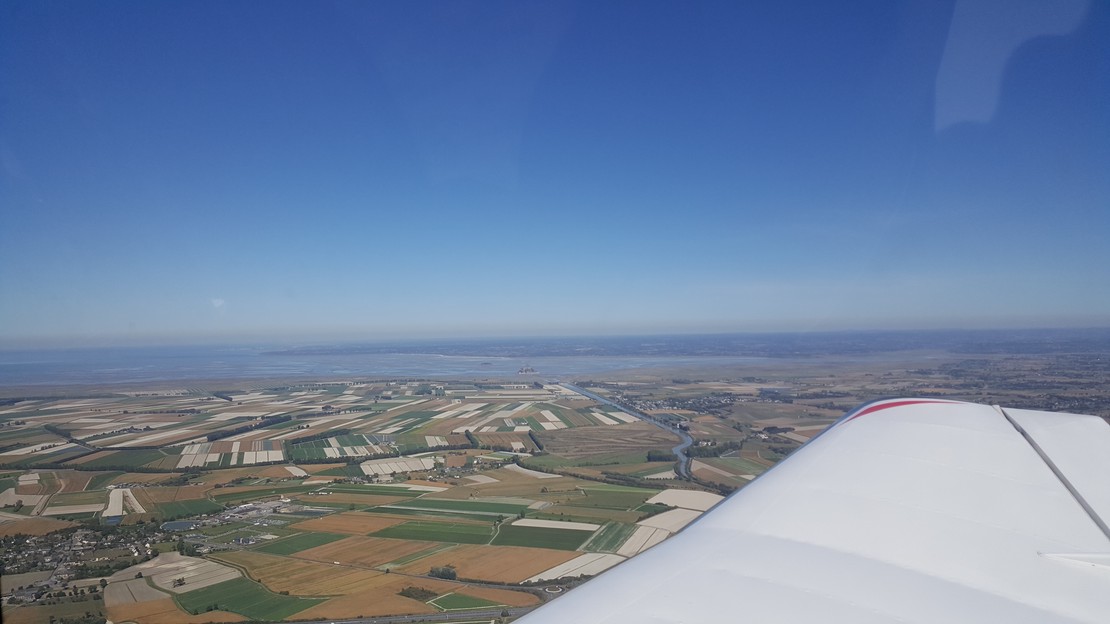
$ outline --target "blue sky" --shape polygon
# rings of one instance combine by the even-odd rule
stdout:
[[[355,337],[1107,325],[1110,319],[1110,4],[1099,2],[763,2],[379,2],[50,2],[11,0],[0,10],[0,345],[298,337]]]

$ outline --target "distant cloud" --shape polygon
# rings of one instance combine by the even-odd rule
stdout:
[[[218,309],[222,308],[225,304],[225,300],[221,298],[212,298],[211,301],[213,308]]]

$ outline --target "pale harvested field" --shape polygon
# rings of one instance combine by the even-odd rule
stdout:
[[[707,510],[722,500],[722,496],[706,492],[690,490],[668,489],[654,496],[646,501],[647,503],[662,504],[682,508],[703,511]]]
[[[566,577],[573,577],[587,575],[596,575],[617,564],[622,562],[626,559],[618,555],[601,553],[587,553],[532,577],[527,580],[530,582],[550,580]]]
[[[526,547],[477,545],[463,545],[452,549],[433,554],[398,570],[410,574],[427,574],[431,567],[454,565],[460,578],[477,579],[498,582],[517,583],[578,556],[578,552]]]
[[[335,493],[324,495],[312,495],[302,494],[295,496],[300,500],[306,503],[321,502],[326,502],[342,504],[348,504],[352,503],[361,505],[372,506],[384,505],[401,501],[409,500],[409,497],[396,497],[384,495],[345,493]]]
[[[559,478],[561,475],[547,473],[528,469],[514,464],[507,464],[504,468],[504,470],[520,474],[537,479],[548,479]]]
[[[104,590],[104,604],[109,607],[125,604],[160,600],[170,597],[168,593],[161,591],[150,586],[144,577],[129,580],[110,583]]]
[[[663,529],[644,526],[639,526],[634,532],[620,547],[617,551],[617,554],[630,557],[646,550],[666,539],[671,533]]]
[[[108,618],[113,622],[136,622],[140,624],[201,624],[211,622],[238,622],[248,619],[238,614],[221,611],[211,611],[194,616],[178,609],[172,598],[161,600],[138,603],[123,604],[112,607],[107,607]]]
[[[477,484],[484,484],[497,483],[499,480],[489,476],[485,475],[472,475],[464,477],[465,480],[471,481]]]
[[[294,557],[330,563],[336,561],[349,565],[355,565],[367,567],[375,567],[430,548],[437,543],[431,542],[355,536],[296,553]]]
[[[672,532],[676,532],[688,524],[701,515],[701,512],[692,510],[679,508],[664,512],[646,519],[638,523],[639,525],[663,529]]]
[[[291,525],[290,528],[308,531],[361,535],[365,535],[406,521],[407,517],[395,517],[359,512],[344,512],[301,522]]]
[[[183,593],[242,576],[240,571],[208,560],[183,556],[176,552],[162,554],[152,560],[131,566],[115,573],[108,579],[112,582],[123,581],[134,579],[136,573],[141,571],[145,577],[152,579],[156,585],[169,591],[174,578],[184,577],[187,583],[183,586],[172,589],[175,593]]]
[[[45,535],[51,532],[74,526],[76,525],[72,522],[47,518],[30,518],[25,520],[21,520],[7,521],[0,523],[0,537],[5,537],[18,534],[22,534],[38,536]]]

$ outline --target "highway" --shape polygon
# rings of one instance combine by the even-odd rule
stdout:
[[[627,406],[621,405],[610,400],[570,384],[561,382],[558,384],[567,389],[597,401],[617,408],[633,415],[660,428],[678,435],[682,439],[681,443],[672,449],[678,460],[676,464],[676,473],[681,478],[690,478],[688,468],[689,460],[684,450],[693,444],[693,438],[687,433],[660,421],[651,416]]]

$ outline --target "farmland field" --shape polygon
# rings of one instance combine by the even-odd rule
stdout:
[[[87,505],[107,502],[108,495],[106,490],[81,492],[66,494],[56,494],[50,501],[51,506]]]
[[[153,449],[141,449],[139,450],[119,450],[106,452],[103,456],[82,463],[82,468],[110,467],[137,468],[163,459],[167,456],[161,451]]]
[[[361,570],[327,564],[242,551],[216,554],[219,560],[244,568],[252,578],[258,579],[272,591],[288,591],[295,595],[324,595],[337,596],[296,615],[298,619],[325,618],[348,618],[407,613],[430,613],[436,610],[422,602],[398,596],[397,592],[407,586],[416,584],[439,594],[462,593],[498,604],[525,606],[535,604],[538,600],[530,594],[502,589],[466,587],[456,583],[434,579],[417,579],[370,570]]]
[[[142,622],[142,624],[197,624],[216,621],[223,622],[235,622],[247,620],[241,614],[219,611],[203,612],[199,615],[194,616],[183,612],[171,597],[166,598],[147,602],[120,604],[108,607],[106,615],[114,622]],[[79,605],[84,603],[75,603]]]
[[[461,523],[426,521],[409,521],[404,523],[386,528],[373,534],[376,537],[383,537],[407,540],[422,540],[474,544],[484,544],[489,543],[493,533],[491,526],[486,523]]]
[[[268,543],[254,550],[259,552],[282,555],[288,555],[343,539],[349,536],[329,533],[303,533]]]
[[[427,603],[446,611],[453,610],[474,609],[503,606],[497,603],[457,593],[451,593],[437,597]]]
[[[512,525],[502,525],[492,543],[501,546],[523,546],[567,550],[576,550],[590,537],[591,533],[586,531],[539,527],[524,527]]]
[[[307,531],[364,535],[385,529],[406,521],[401,519],[357,512],[345,512],[326,516],[293,524],[290,528]]]
[[[88,491],[102,489],[112,482],[115,478],[125,473],[116,471],[115,471],[95,474],[87,484],[85,489]]]
[[[167,518],[176,518],[193,516],[203,514],[209,514],[221,511],[223,507],[206,499],[195,500],[177,501],[157,504],[157,509]]]
[[[212,499],[221,504],[238,504],[252,500],[306,492],[317,488],[317,486],[291,485],[283,485],[279,486],[267,486],[235,488],[225,488],[218,494],[212,494]]]
[[[425,575],[431,567],[454,566],[460,579],[473,579],[497,582],[516,583],[579,556],[578,552],[552,549],[506,546],[462,545],[428,556],[396,570],[403,573]]]
[[[245,578],[239,578],[180,595],[175,598],[185,610],[191,612],[202,612],[215,605],[220,610],[235,612],[254,620],[267,621],[280,620],[318,604],[323,600],[288,596],[272,593],[257,583]]]
[[[396,507],[423,509],[442,511],[455,511],[469,513],[495,515],[514,515],[527,508],[529,504],[502,503],[465,500],[432,499],[423,498],[396,504]]]
[[[585,546],[585,551],[596,552],[616,552],[619,547],[630,537],[637,527],[633,524],[611,523],[605,526],[597,533],[593,537]]]
[[[374,537],[345,537],[344,539],[298,552],[295,557],[328,563],[339,562],[345,565],[354,565],[368,567],[377,567],[401,559],[407,558],[418,553],[431,550],[434,544],[424,541],[404,540]]]

